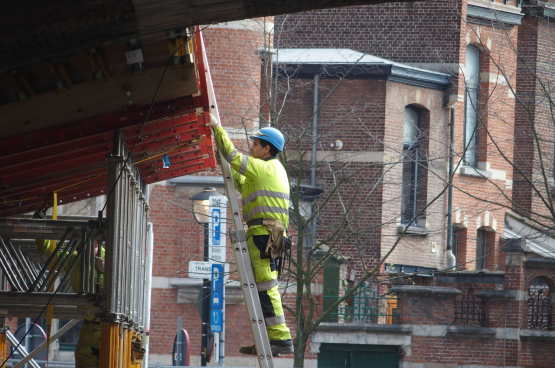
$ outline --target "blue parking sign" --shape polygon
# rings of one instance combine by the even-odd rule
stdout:
[[[211,314],[210,328],[212,332],[222,332],[223,326],[223,311],[221,310],[213,310],[212,309]]]
[[[211,215],[212,221],[212,245],[215,246],[219,246],[221,242],[221,221],[220,223],[221,215],[221,210],[218,208],[214,208]]]
[[[211,310],[222,310],[224,307],[224,268],[223,264],[212,264],[212,271],[211,294]]]

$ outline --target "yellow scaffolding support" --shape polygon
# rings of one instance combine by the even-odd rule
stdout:
[[[99,366],[105,368],[119,368],[118,364],[120,353],[120,324],[108,322],[101,322],[100,353]]]
[[[7,353],[6,334],[4,333],[0,333],[0,362],[4,362],[7,358]]]

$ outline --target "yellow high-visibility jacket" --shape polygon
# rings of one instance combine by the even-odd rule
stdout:
[[[39,256],[44,260],[48,258],[50,254],[50,248],[52,245],[50,240],[36,240],[35,243]],[[78,263],[74,268],[70,276],[70,280],[72,287],[74,293],[78,293],[80,288],[81,271],[80,262],[79,260]],[[92,306],[77,306],[78,311],[83,315],[86,320],[92,320],[96,318],[95,313],[100,311],[99,308]],[[70,259],[62,271],[67,273],[74,262],[78,254],[75,250],[70,256]],[[105,257],[105,252],[104,247],[99,247],[98,256],[104,259]],[[104,287],[104,275],[100,273],[100,286]],[[94,274],[95,281],[97,278],[97,272],[95,269]],[[62,256],[62,253],[68,253],[60,251],[57,257]]]
[[[242,195],[243,219],[247,222],[253,219],[265,218],[276,219],[282,222],[286,230],[289,222],[290,187],[287,173],[280,161],[276,158],[261,160],[240,153],[235,147],[222,127],[215,127],[214,132],[215,140],[219,150],[232,167],[233,180],[237,189]],[[268,235],[269,233],[265,226],[260,225],[249,227],[247,236],[260,235]]]

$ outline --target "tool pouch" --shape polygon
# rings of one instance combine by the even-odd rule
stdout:
[[[267,229],[270,232],[267,245],[266,244],[265,255],[271,258],[276,258],[281,256],[284,250],[284,243],[285,229],[283,223],[278,220],[274,219],[263,219],[263,224]]]
[[[143,343],[139,334],[133,332],[132,342],[131,353],[131,363],[135,365],[135,364],[139,364],[143,361],[146,350],[143,346]]]

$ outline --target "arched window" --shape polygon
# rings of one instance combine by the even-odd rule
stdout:
[[[480,76],[480,55],[478,50],[472,46],[467,46],[466,51],[465,87],[465,113],[464,136],[464,140],[466,152],[464,158],[466,164],[476,166],[478,161],[478,103]]]
[[[402,183],[401,218],[402,222],[410,222],[416,216],[418,196],[418,177],[419,141],[420,114],[415,108],[409,106],[405,107],[403,146],[404,155],[403,164]]]

